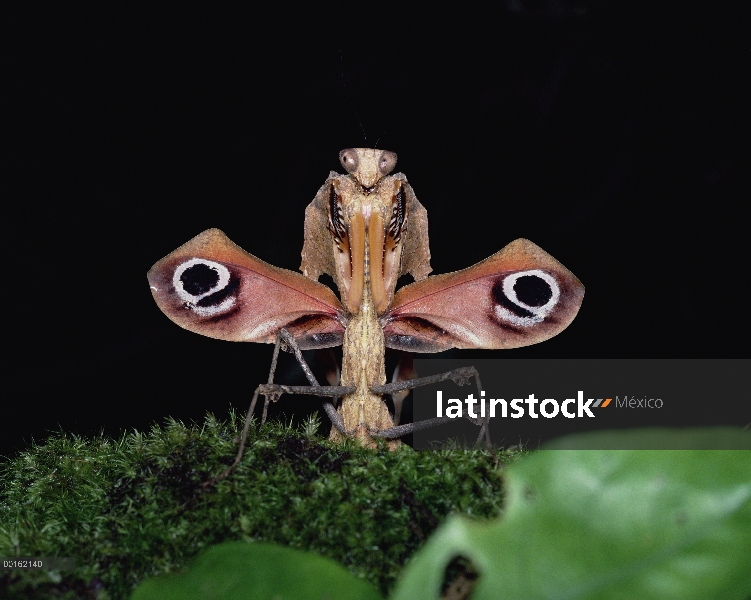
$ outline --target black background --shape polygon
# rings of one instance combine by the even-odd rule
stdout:
[[[230,404],[244,412],[254,387],[266,377],[272,346],[219,342],[190,333],[172,324],[155,306],[144,275],[154,262],[208,227],[219,227],[246,250],[275,265],[296,270],[300,264],[304,211],[345,147],[376,145],[399,153],[399,163],[429,215],[433,272],[447,272],[473,265],[520,236],[533,240],[571,269],[587,288],[581,312],[570,328],[545,344],[501,353],[512,358],[747,358],[748,225],[749,53],[748,15],[707,3],[654,7],[651,3],[506,0],[495,4],[461,3],[449,9],[430,4],[415,10],[381,4],[223,7],[186,5],[173,9],[102,5],[78,11],[45,8],[7,20],[15,34],[5,40],[8,149],[4,218],[4,312],[6,373],[2,380],[0,451],[6,454],[59,428],[83,434],[145,428],[169,415],[189,422],[211,411],[224,418]],[[284,399],[273,414],[301,417],[319,401]],[[284,358],[278,380],[303,383],[293,364]],[[466,351],[451,356],[497,358],[501,352]]]

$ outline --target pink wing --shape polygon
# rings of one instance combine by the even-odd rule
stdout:
[[[396,294],[390,308],[381,318],[387,347],[415,352],[436,352],[452,348],[480,348],[491,349],[512,348],[535,344],[558,334],[573,321],[582,303],[584,288],[577,278],[559,262],[533,243],[525,239],[517,239],[491,257],[465,270],[431,277],[404,287]]]
[[[280,328],[287,328],[303,349],[337,346],[342,343],[347,317],[339,301],[330,289],[299,274],[270,265],[248,253],[236,245],[220,230],[209,228],[155,264],[148,273],[149,284],[158,307],[176,324],[195,333],[222,340],[273,343]]]

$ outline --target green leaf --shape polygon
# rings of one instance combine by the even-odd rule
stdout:
[[[603,431],[584,434],[574,434],[555,439],[543,446],[544,449],[577,450],[606,450],[610,449],[655,450],[751,450],[751,433],[743,430],[725,427],[715,427],[713,428],[644,428],[620,431]]]
[[[209,548],[198,555],[186,573],[182,575],[153,578],[143,582],[135,591],[130,600],[205,600],[220,599],[245,600],[383,600],[382,596],[368,583],[353,576],[337,563],[318,555],[270,543],[227,542]]]
[[[410,562],[396,588],[393,600],[438,599],[446,565],[458,555],[470,559],[479,573],[472,600],[534,599],[621,600],[709,599],[744,600],[751,594],[751,451],[628,450],[541,450],[512,465],[507,471],[508,501],[503,518],[484,524],[455,516],[446,522]]]

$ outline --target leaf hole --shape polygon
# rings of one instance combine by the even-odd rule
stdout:
[[[459,555],[452,559],[446,567],[444,574],[443,583],[441,589],[441,600],[465,600],[470,599],[478,576],[478,571],[469,558]]]

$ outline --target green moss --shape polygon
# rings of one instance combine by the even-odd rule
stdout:
[[[60,433],[4,462],[0,476],[0,556],[73,556],[77,570],[60,572],[0,571],[0,598],[127,598],[135,585],[147,576],[180,571],[203,547],[229,540],[265,540],[313,551],[335,560],[387,593],[408,559],[447,515],[458,512],[481,518],[498,516],[502,502],[501,483],[502,464],[487,450],[452,449],[416,452],[407,447],[395,452],[365,449],[351,443],[336,446],[315,436],[316,422],[304,424],[301,431],[281,424],[251,425],[244,458],[230,477],[207,489],[200,485],[232,462],[242,421],[233,415],[227,424],[209,415],[202,425],[186,426],[172,419],[147,433],[134,432],[116,440],[100,437],[91,440]],[[500,453],[501,463],[513,461],[519,453]]]

